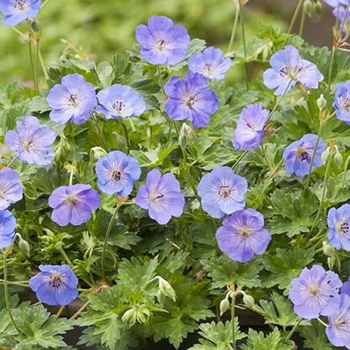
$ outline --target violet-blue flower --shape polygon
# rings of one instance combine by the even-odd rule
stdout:
[[[315,64],[301,58],[298,51],[294,46],[287,45],[284,50],[280,50],[271,57],[270,62],[272,68],[267,69],[263,74],[264,84],[271,89],[276,89],[274,95],[281,95],[287,93],[298,81],[307,88],[312,89],[318,88],[319,82],[323,80],[323,76],[318,69]]]
[[[235,174],[231,168],[226,166],[216,168],[211,172],[203,176],[198,185],[198,194],[201,198],[201,204],[204,211],[214,218],[221,218],[226,214],[231,214],[245,207],[245,199],[244,197],[247,190],[247,182],[245,178]]]
[[[68,305],[78,297],[78,291],[77,287],[78,283],[78,279],[72,270],[68,265],[40,265],[39,268],[41,272],[40,272],[29,280],[29,286],[36,294],[38,300],[43,303],[50,305]]]
[[[202,52],[197,52],[191,55],[188,61],[189,68],[192,72],[201,74],[208,79],[220,80],[224,79],[225,75],[230,68],[232,63],[231,58],[224,58],[224,54],[220,49],[213,47],[208,47]]]
[[[271,240],[271,234],[264,228],[264,218],[262,214],[253,209],[248,209],[246,210],[239,210],[224,220],[221,227],[216,231],[216,237],[220,250],[226,253],[230,259],[243,263],[251,260],[255,254],[260,255],[266,251],[268,245]]]
[[[322,154],[326,147],[324,142],[320,137],[316,150],[317,135],[313,134],[305,134],[301,139],[290,144],[285,150],[282,157],[286,160],[285,169],[288,174],[293,174],[294,172],[297,176],[302,177],[308,174],[313,154],[315,152],[314,158],[311,171],[315,170],[317,167],[321,167],[323,164],[322,158]]]
[[[141,185],[136,196],[135,201],[137,205],[144,209],[148,209],[148,213],[150,217],[162,225],[168,223],[172,216],[179,217],[183,212],[185,201],[184,195],[181,192],[179,182],[172,173],[167,173],[162,176],[158,169],[152,169],[147,175],[146,181],[145,185]]]
[[[350,125],[350,79],[345,82],[337,85],[335,94],[334,103],[335,110],[336,116],[339,120],[343,121],[349,125]]]
[[[261,144],[262,139],[264,135],[264,128],[267,121],[269,117],[269,110],[262,108],[262,103],[258,103],[247,107],[248,108],[243,109],[238,120],[237,119],[236,128],[233,139],[233,146],[238,150],[251,150],[257,147]]]
[[[142,95],[130,87],[125,85],[115,84],[108,88],[100,91],[97,95],[98,100],[100,105],[95,109],[103,113],[104,113],[107,119],[114,119],[139,116],[146,111],[146,105]]]
[[[2,20],[3,23],[9,26],[15,26],[21,22],[30,18],[36,17],[40,9],[41,4],[41,0],[0,0],[0,11],[4,16]]]
[[[100,206],[100,196],[96,190],[92,189],[90,185],[82,184],[74,184],[76,185],[62,186],[54,190],[49,198],[48,204],[53,210],[51,219],[60,226],[65,226],[69,223],[76,226],[86,222],[91,218],[92,212]]]
[[[345,204],[337,209],[335,208],[331,208],[328,213],[327,219],[327,223],[330,230],[328,234],[328,238],[331,245],[337,249],[342,248],[347,251],[350,251],[350,204]]]
[[[70,120],[77,125],[83,124],[90,118],[97,103],[94,87],[92,84],[85,81],[84,77],[79,74],[70,74],[63,77],[60,84],[56,84],[50,91],[47,97],[48,104],[52,109],[50,116],[51,120],[58,124],[64,124]]]
[[[20,180],[19,174],[15,171],[9,168],[4,168],[0,170],[0,210],[7,209],[10,205],[15,203],[21,200],[23,196],[23,186]]]
[[[165,103],[165,111],[170,118],[174,120],[182,120],[187,119],[192,122],[195,128],[199,128],[207,126],[210,121],[210,115],[214,114],[217,111],[219,104],[218,100],[214,91],[208,87],[208,83],[206,79],[203,75],[197,73],[193,73],[189,71],[184,79],[181,80],[179,77],[172,77],[169,82],[165,85],[164,89],[168,97]]]
[[[3,249],[7,247],[13,242],[15,235],[16,220],[12,213],[8,210],[0,210],[0,249]]]
[[[183,60],[187,52],[190,41],[190,37],[187,31],[183,26],[178,24],[174,25],[172,20],[164,16],[151,16],[148,21],[148,26],[141,24],[136,29],[136,38],[141,46],[141,54],[146,61],[154,65],[166,63],[173,66]]]
[[[345,347],[350,350],[350,296],[345,294],[341,294],[340,299],[340,304],[334,307],[332,314],[328,318],[329,325],[327,326],[325,331],[328,339],[333,346],[340,347]]]
[[[136,159],[127,155],[120,151],[112,151],[105,156],[99,159],[96,164],[96,172],[98,179],[97,184],[103,193],[112,194],[116,194],[122,197],[129,195],[133,188],[133,183],[140,178],[141,170],[139,163]]]
[[[5,138],[5,142],[21,161],[25,163],[41,165],[49,165],[52,161],[54,157],[54,150],[52,147],[56,137],[55,132],[49,127],[45,125],[41,125],[37,118],[32,116],[26,116],[17,121],[16,130],[11,130],[6,133]]]
[[[321,315],[326,316],[330,316],[339,304],[340,301],[339,288],[343,285],[337,274],[332,271],[325,271],[323,267],[319,265],[314,265],[310,270],[306,266],[302,271],[299,277],[295,278],[291,282],[292,287],[289,292],[289,297],[293,303],[295,313],[299,316],[306,319],[313,319],[318,317]]]
[[[338,22],[338,27],[345,33],[349,31],[350,29],[350,14],[346,7],[341,5],[339,6],[334,8],[332,12],[333,15],[337,18]]]
[[[350,4],[350,0],[324,0],[324,2],[332,7],[338,7],[338,6]]]

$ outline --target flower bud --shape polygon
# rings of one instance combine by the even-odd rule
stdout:
[[[330,147],[326,147],[328,148],[322,153],[321,158],[323,163],[326,164],[329,159],[331,155]]]
[[[343,162],[343,158],[341,153],[337,152],[334,156],[334,161],[338,168],[341,169]]]
[[[192,128],[185,123],[183,123],[179,133],[179,145],[183,148],[184,148],[193,140],[194,136],[194,132]]]
[[[96,160],[106,155],[107,153],[104,149],[98,146],[94,147],[92,147],[90,151],[90,158],[92,158],[92,157],[96,159]]]
[[[321,94],[319,98],[317,100],[317,105],[320,111],[321,111],[326,108],[327,104],[327,100],[325,99],[323,94]]]
[[[36,19],[35,19],[31,22],[31,26],[30,24],[32,30],[34,31],[32,32],[39,32],[41,30],[41,26],[39,21]]]
[[[25,240],[23,239],[21,235],[17,233],[18,234],[16,234],[19,239],[18,246],[21,252],[25,254],[28,258],[30,255],[30,247],[29,243]]]
[[[122,317],[122,321],[131,325],[134,325],[136,323],[137,313],[136,315],[136,310],[135,308],[131,308],[124,313]]]
[[[244,304],[248,306],[249,308],[253,308],[255,303],[254,298],[252,296],[245,294],[243,296],[243,300]]]
[[[224,299],[220,302],[220,316],[221,316],[228,310],[230,305],[229,301],[226,298]]]
[[[328,257],[327,260],[327,264],[330,270],[334,270],[333,269],[335,262],[335,257]]]
[[[315,11],[318,16],[320,16],[322,11],[323,6],[321,1],[316,1],[315,5],[314,6]]]
[[[330,257],[334,257],[336,253],[335,248],[328,243],[327,241],[323,241],[322,246],[323,252],[326,256]]]
[[[174,302],[176,299],[176,295],[174,290],[168,282],[162,278],[163,277],[158,276],[158,281],[159,291],[165,296],[171,298]]]
[[[313,11],[314,6],[312,2],[309,0],[305,0],[303,5],[303,9],[306,14],[310,17]]]

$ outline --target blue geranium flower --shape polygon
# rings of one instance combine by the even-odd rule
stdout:
[[[286,172],[290,174],[295,173],[297,176],[302,177],[308,174],[312,157],[314,152],[316,152],[315,154],[311,171],[315,170],[317,167],[321,167],[323,164],[322,158],[322,154],[326,147],[324,141],[320,138],[316,149],[317,135],[313,134],[306,134],[299,140],[294,142],[287,147],[283,153],[283,157],[286,161],[285,168]]]
[[[49,198],[48,204],[53,210],[51,218],[56,223],[61,226],[65,226],[69,223],[76,226],[86,222],[91,218],[92,212],[100,206],[100,198],[98,193],[96,190],[92,189],[90,185],[82,184],[77,184],[69,186],[61,186],[53,191]]]
[[[338,6],[350,4],[350,0],[324,0],[324,2],[333,7],[338,7]]]
[[[27,116],[21,118],[17,123],[16,131],[11,130],[6,133],[5,138],[5,142],[21,161],[25,163],[43,165],[49,165],[52,161],[54,157],[54,149],[51,147],[55,140],[56,136],[53,130],[51,130],[48,126],[40,125],[38,118],[31,116]]]
[[[350,80],[349,80],[345,82],[337,85],[335,95],[334,104],[336,115],[338,119],[343,121],[349,125],[350,125]]]
[[[179,77],[172,77],[164,88],[168,98],[165,103],[165,110],[169,117],[174,120],[182,120],[187,119],[192,122],[195,128],[199,128],[204,127],[209,124],[211,115],[217,111],[219,103],[214,91],[208,87],[208,83],[206,79],[203,75],[196,73],[188,72],[185,78],[181,80]]]
[[[233,146],[238,150],[246,149],[247,150],[251,150],[257,147],[261,144],[262,139],[264,135],[264,128],[269,116],[270,111],[262,108],[262,102],[254,105],[248,106],[247,108],[243,109],[237,122],[233,140]]]
[[[50,305],[68,305],[78,297],[78,291],[77,287],[78,283],[78,279],[72,270],[68,265],[40,265],[39,268],[41,272],[40,272],[29,280],[29,287],[35,292],[37,297],[40,302]]]
[[[184,196],[181,192],[179,183],[173,174],[167,173],[162,176],[159,170],[155,169],[147,173],[146,183],[145,185],[141,185],[135,199],[137,205],[144,209],[148,209],[149,216],[160,224],[164,224],[168,223],[172,216],[179,217],[183,212],[185,201]]]
[[[197,52],[191,55],[188,61],[189,68],[192,72],[201,74],[208,79],[212,79],[217,80],[224,79],[226,72],[230,69],[232,62],[230,58],[224,58],[224,54],[220,49],[213,47],[208,47],[203,52]]]
[[[107,119],[114,119],[139,116],[146,111],[146,105],[142,95],[130,87],[125,85],[115,84],[108,88],[100,91],[97,95],[98,100],[100,104],[96,109],[98,111],[104,113]]]
[[[15,235],[16,220],[12,213],[10,211],[6,210],[0,210],[0,249],[6,248],[8,246],[12,243]]]
[[[141,46],[141,54],[146,61],[154,65],[167,63],[170,65],[174,65],[181,61],[186,55],[190,41],[190,37],[186,29],[181,24],[174,25],[172,20],[164,16],[152,16],[148,21],[148,26],[141,24],[136,29],[136,38]]]
[[[2,20],[3,23],[9,26],[15,26],[21,22],[30,18],[36,17],[40,9],[41,4],[41,0],[0,0],[0,11],[4,16]]]
[[[97,103],[94,87],[92,84],[85,81],[84,77],[79,74],[70,74],[63,77],[60,84],[56,84],[50,91],[47,97],[48,104],[52,109],[50,116],[51,120],[58,124],[64,124],[70,120],[75,124],[79,125],[85,123],[90,118]]]
[[[96,172],[98,179],[97,183],[99,187],[104,193],[111,194],[116,194],[122,197],[129,195],[133,188],[133,183],[139,179],[141,174],[141,169],[139,163],[135,158],[128,156],[122,152],[118,151],[113,151],[98,160],[96,164]]]
[[[336,209],[337,208],[331,208],[328,213],[327,219],[327,223],[330,230],[328,234],[328,238],[331,245],[337,249],[343,248],[345,250],[350,251],[350,204],[343,204],[340,208]]]
[[[323,80],[323,76],[317,68],[315,64],[301,58],[298,51],[294,46],[287,45],[284,50],[280,50],[271,57],[270,62],[272,68],[266,70],[263,75],[264,83],[269,89],[276,89],[274,95],[281,95],[287,92],[298,82],[307,88],[312,89],[318,88],[319,82]]]
[[[215,168],[212,172],[203,176],[198,185],[198,194],[201,198],[202,209],[214,218],[221,218],[226,214],[231,214],[236,211],[244,208],[245,204],[245,199],[244,197],[247,190],[247,181],[241,176],[234,174],[233,170],[226,166]]]
[[[248,209],[246,210],[239,210],[224,220],[221,227],[216,231],[216,237],[220,250],[226,253],[230,259],[243,263],[251,260],[255,254],[263,254],[266,250],[268,245],[271,240],[271,235],[267,230],[263,228],[264,224],[264,218],[262,214],[253,209]]]
[[[341,28],[344,33],[348,32],[350,29],[350,14],[348,10],[347,10],[345,6],[338,6],[333,9],[332,13],[336,18],[338,21],[338,27]]]
[[[292,287],[289,292],[289,297],[293,303],[295,313],[299,316],[306,319],[313,319],[318,317],[321,315],[330,316],[338,306],[340,301],[339,289],[341,288],[342,283],[337,274],[332,271],[325,271],[323,267],[319,265],[315,265],[309,270],[308,268],[304,268],[299,276],[291,281]]]
[[[333,310],[332,314],[328,318],[328,322],[329,324],[326,328],[326,334],[330,343],[337,347],[345,347],[350,350],[350,296],[345,294],[340,294],[340,304],[336,306]]]
[[[0,170],[0,210],[7,209],[10,205],[15,203],[21,200],[23,196],[23,186],[20,180],[19,174],[15,171],[9,168],[4,168]]]

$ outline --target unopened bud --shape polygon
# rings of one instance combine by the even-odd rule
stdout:
[[[193,140],[194,136],[194,132],[192,128],[185,123],[183,123],[179,133],[179,145],[183,148],[184,148]]]
[[[330,149],[328,146],[327,149],[322,153],[321,158],[323,163],[326,164],[329,159],[331,155]]]
[[[327,260],[327,264],[330,270],[334,270],[333,269],[335,262],[335,257],[328,257]]]
[[[321,111],[326,108],[327,104],[327,100],[325,99],[323,94],[321,94],[319,98],[317,100],[317,105],[320,111]]]
[[[90,158],[93,157],[93,158],[98,159],[106,155],[107,153],[104,149],[98,146],[94,147],[92,147],[90,151]]]
[[[159,291],[165,296],[171,298],[174,302],[176,299],[176,295],[174,290],[168,282],[162,278],[163,277],[158,276],[158,281]]]
[[[312,2],[309,0],[305,0],[303,5],[303,9],[306,14],[310,17],[313,11],[314,6]]]
[[[323,6],[321,1],[316,1],[314,8],[317,15],[320,16],[322,11]]]
[[[34,19],[31,23],[31,29],[35,32],[39,32],[41,30],[41,26],[39,21],[35,19],[35,21]]]
[[[219,305],[220,311],[220,316],[221,316],[228,310],[230,305],[229,301],[226,298],[224,299],[220,302],[220,307]]]
[[[343,164],[343,158],[341,153],[337,152],[334,156],[334,161],[338,168],[341,169]]]
[[[30,255],[30,247],[29,243],[25,240],[23,239],[21,235],[17,233],[16,235],[19,239],[18,246],[21,252],[25,254],[28,258]]]
[[[323,241],[322,245],[322,249],[324,254],[329,257],[334,257],[336,253],[335,248],[328,243],[327,241]]]
[[[244,293],[243,300],[244,304],[248,306],[249,308],[253,308],[255,304],[254,298],[252,296],[245,294]]]

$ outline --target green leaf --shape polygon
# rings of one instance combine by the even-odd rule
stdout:
[[[67,345],[63,340],[62,334],[73,328],[73,321],[61,318],[57,319],[54,315],[52,315],[41,305],[32,305],[13,309],[13,316],[17,326],[20,330],[22,334],[15,336],[18,342],[16,349],[24,350],[25,349],[36,349],[40,347],[45,348],[53,348],[55,349],[67,346]]]
[[[290,193],[282,190],[276,189],[271,196],[271,201],[275,210],[280,216],[273,216],[270,233],[277,234],[286,233],[290,238],[302,232],[308,232],[313,223],[313,214],[315,214],[318,208],[318,202],[317,197],[313,194],[304,197],[301,191]]]
[[[263,300],[259,300],[260,307],[257,305],[254,306],[253,310],[264,316],[265,320],[265,323],[270,324],[279,325],[284,328],[288,326],[293,326],[298,323],[299,317],[294,313],[292,305],[290,301],[285,297],[273,292],[271,296],[271,301]]]
[[[211,289],[218,288],[222,288],[233,283],[249,288],[252,288],[261,286],[261,282],[259,278],[259,273],[263,268],[262,264],[260,259],[254,259],[249,262],[245,263],[241,263],[230,260],[226,255],[222,255],[218,258],[214,258],[200,261],[203,266],[204,270],[208,272],[208,276],[212,278],[213,280],[211,287]]]
[[[299,275],[302,269],[313,261],[315,252],[313,248],[307,249],[308,250],[295,248],[291,249],[283,249],[277,248],[275,254],[271,256],[265,254],[263,258],[263,262],[265,267],[270,273],[267,278],[263,281],[264,287],[270,288],[276,285],[281,289],[285,289],[285,295],[287,292],[287,288],[289,287],[291,280]]]
[[[46,98],[39,96],[34,96],[29,102],[29,108],[30,112],[34,112],[43,113],[48,111],[51,110],[46,100]]]
[[[232,340],[232,321],[226,321],[224,325],[223,321],[216,324],[215,322],[201,324],[199,327],[200,329],[199,334],[203,337],[198,340],[200,344],[196,344],[187,350],[227,350],[231,349],[230,344]],[[238,340],[242,339],[247,336],[239,330],[238,318],[236,316],[235,321],[235,339]]]
[[[146,285],[156,274],[155,272],[158,265],[158,261],[157,257],[156,257],[149,261],[142,263],[136,258],[132,257],[130,261],[124,258],[119,265],[118,274],[118,280],[123,286],[133,290],[139,289],[143,289]]]
[[[273,331],[265,336],[263,332],[258,332],[250,329],[248,335],[248,340],[246,344],[242,345],[241,349],[244,350],[294,350],[294,344],[285,344],[281,338],[281,334],[276,327]]]
[[[305,348],[315,350],[331,350],[335,348],[328,342],[324,326],[320,324],[321,323],[315,320],[311,320],[311,325],[307,326],[299,327],[298,331],[305,340],[304,343]]]

